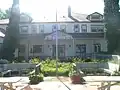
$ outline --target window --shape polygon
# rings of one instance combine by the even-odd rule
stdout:
[[[79,32],[80,28],[79,29],[79,24],[75,24],[74,27],[74,32]]]
[[[43,51],[43,45],[33,45],[33,53],[42,53]]]
[[[52,31],[54,31],[58,30],[58,28],[57,24],[52,26]]]
[[[101,50],[101,45],[99,44],[94,44],[94,51],[95,53],[99,53]]]
[[[44,30],[44,25],[39,25],[39,29],[41,33],[42,32],[43,34]]]
[[[20,26],[20,32],[23,34],[27,34],[28,32],[28,26]]]
[[[25,53],[25,45],[20,45],[19,48],[19,52],[21,53]]]
[[[104,25],[91,25],[91,32],[104,32]]]
[[[36,32],[37,34],[37,25],[31,25],[31,32],[35,34]]]
[[[91,15],[91,19],[100,19],[100,15]]]
[[[81,32],[87,32],[87,26],[88,25],[85,24],[81,25]]]
[[[66,30],[66,25],[60,25],[60,30],[65,32]]]
[[[77,44],[76,47],[76,53],[86,53],[86,44]]]

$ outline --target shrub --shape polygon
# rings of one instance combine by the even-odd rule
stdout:
[[[37,75],[33,74],[32,74],[29,76],[30,84],[38,84],[38,83],[43,81],[44,75],[41,73]]]
[[[31,60],[31,63],[35,64],[39,64],[40,63],[40,59],[36,58],[35,58]]]
[[[75,58],[71,58],[71,59],[72,62],[60,62],[59,59],[57,62],[58,66],[57,64],[58,70],[57,74],[61,76],[68,76],[69,72],[70,71],[72,67],[72,63],[73,62],[74,63],[85,63],[83,62],[88,63],[95,63],[102,62],[106,62],[109,60],[105,60],[91,59],[89,61],[89,57],[86,61],[86,59]],[[48,58],[45,60],[40,61],[40,59],[34,58],[36,59],[32,59],[32,63],[39,64],[37,63],[41,63],[41,68],[40,66],[42,73],[44,73],[45,76],[55,76],[56,74],[56,60]],[[90,70],[86,71],[89,72],[93,72]]]
[[[55,76],[56,74],[56,60],[52,60],[48,59],[46,60],[41,62],[41,69],[45,76]],[[71,63],[59,62],[60,61],[57,62],[58,66],[58,70],[57,74],[63,76],[68,76],[69,71],[71,66]]]

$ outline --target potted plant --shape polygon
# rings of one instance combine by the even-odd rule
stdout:
[[[70,76],[71,83],[75,84],[79,84],[83,82],[83,73],[78,72],[75,64],[74,63],[69,73],[69,78]]]

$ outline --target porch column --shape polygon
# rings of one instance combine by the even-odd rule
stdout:
[[[45,40],[44,38],[43,49],[44,55],[45,57]]]
[[[73,56],[75,56],[75,44],[74,46],[75,42],[74,44],[74,38],[73,40]]]
[[[53,50],[52,47],[53,49],[52,44],[50,44],[50,49],[49,47],[50,51],[51,54],[50,55],[52,59]]]
[[[94,40],[92,40],[92,52],[93,56],[92,56],[94,60],[95,58],[94,47]]]
[[[28,59],[29,55],[29,46],[30,42],[28,37],[27,40],[25,44],[25,51],[24,56],[25,60],[28,60],[29,58]]]

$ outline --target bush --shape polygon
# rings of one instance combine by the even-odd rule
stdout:
[[[70,71],[72,67],[72,63],[85,63],[83,62],[88,63],[95,63],[102,62],[106,62],[109,60],[104,60],[90,59],[89,61],[89,58],[85,59],[75,58],[71,58],[71,62],[60,62],[58,59],[57,64],[58,70],[57,74],[60,76],[68,76],[69,72]],[[32,63],[39,64],[37,63],[41,63],[41,68],[40,66],[42,73],[46,76],[55,76],[56,74],[56,60],[48,58],[46,60],[42,60],[42,62],[40,59],[34,58],[36,59],[32,59]],[[89,71],[89,69],[87,72],[93,72],[91,70]]]
[[[55,76],[56,74],[56,60],[52,60],[48,59],[46,60],[41,62],[41,69],[45,76]],[[57,74],[61,76],[68,76],[69,70],[70,72],[71,64],[72,63],[59,62],[60,61],[57,62],[58,66],[58,70]]]
[[[30,84],[38,84],[38,83],[43,81],[44,75],[41,73],[37,75],[33,74],[32,74],[29,76]]]
[[[39,64],[40,63],[40,59],[36,58],[35,58],[31,60],[31,63],[35,64]]]

